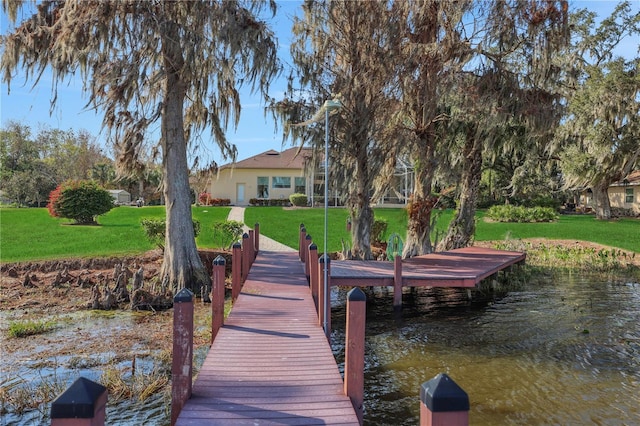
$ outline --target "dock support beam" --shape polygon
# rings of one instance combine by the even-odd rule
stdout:
[[[241,278],[242,270],[242,252],[240,243],[235,242],[232,247],[232,301],[234,304],[240,292],[242,284],[242,276]]]
[[[303,261],[304,257],[303,248],[306,235],[306,229],[302,223],[300,224],[299,239],[299,243],[298,241],[299,247],[298,254],[301,261]]]
[[[61,394],[52,402],[50,414],[51,420],[51,426],[104,426],[106,417],[106,408],[108,393],[106,387],[83,377],[79,377]]]
[[[255,223],[254,226],[254,234],[255,242],[254,240],[255,255],[257,258],[258,252],[259,254],[260,240],[260,227],[259,223]]]
[[[402,259],[400,255],[396,255],[394,258],[394,293],[393,302],[394,312],[399,313],[402,309]]]
[[[331,329],[331,294],[330,271],[330,258],[325,252],[319,261],[319,293],[318,308],[319,324],[324,328],[326,338],[330,341]]]
[[[317,311],[318,305],[318,296],[319,270],[318,257],[317,246],[314,242],[309,247],[309,283],[313,300],[315,305]]]
[[[173,318],[173,338],[172,371],[171,412],[171,425],[175,425],[181,410],[185,403],[190,397],[192,393],[193,342],[194,332],[194,295],[188,288],[184,288],[174,297]]]
[[[307,278],[308,281],[310,276],[309,253],[309,248],[312,243],[312,238],[310,234],[307,234],[305,238],[304,247],[303,245],[304,253],[304,258],[305,274]]]
[[[364,358],[365,336],[366,314],[366,296],[360,288],[356,287],[348,292],[347,304],[345,355],[344,391],[351,401],[359,421],[362,426],[364,412],[363,408],[364,392]]]
[[[246,280],[251,266],[250,261],[249,237],[247,233],[244,233],[242,237],[242,282],[244,283]]]
[[[467,393],[461,388],[446,374],[441,373],[432,379],[422,384],[420,392],[420,426],[468,426],[469,422],[469,399]]]
[[[213,260],[212,301],[212,329],[211,342],[212,344],[219,330],[224,324],[225,285],[225,277],[226,261],[220,254]]]

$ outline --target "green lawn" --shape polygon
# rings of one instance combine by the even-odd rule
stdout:
[[[85,226],[71,225],[70,221],[50,217],[46,209],[22,209],[0,208],[0,262],[10,262],[52,259],[68,257],[86,257],[137,254],[154,248],[147,240],[139,223],[142,218],[164,217],[165,211],[163,206],[148,206],[143,208],[119,207],[98,218],[100,226]],[[607,222],[598,221],[589,215],[561,216],[559,221],[552,223],[489,223],[482,220],[483,212],[479,212],[476,236],[477,241],[528,238],[570,239],[589,241],[640,253],[640,221],[636,219],[624,219]],[[245,210],[245,223],[251,227],[256,223],[260,224],[260,233],[292,247],[297,247],[299,225],[303,223],[316,244],[319,252],[323,252],[324,209],[320,208],[314,209],[285,209],[278,207],[250,207]],[[214,222],[226,220],[230,207],[193,207],[193,217],[201,222],[201,232],[197,240],[198,247],[214,248],[212,227]],[[342,208],[329,208],[329,223],[328,244],[331,251],[341,250],[341,241],[351,241],[346,226],[347,211]],[[385,240],[393,233],[398,233],[404,240],[406,233],[406,210],[399,208],[375,208],[375,217],[389,222]],[[451,209],[435,213],[439,215],[437,228],[444,231],[452,216]]]
[[[86,257],[137,254],[155,248],[146,238],[140,222],[142,218],[161,218],[165,216],[165,206],[148,206],[140,208],[121,206],[98,218],[99,226],[89,226],[71,225],[72,221],[50,217],[46,208],[0,209],[0,261],[5,262],[52,259],[64,257]],[[193,217],[201,222],[201,233],[197,241],[199,246],[210,247],[213,240],[212,231],[212,222],[226,220],[230,207],[193,207]]]
[[[555,223],[492,223],[483,221],[484,211],[477,213],[477,227],[475,239],[479,241],[529,238],[570,239],[589,241],[640,253],[640,220],[627,218],[608,222],[596,220],[593,215],[564,215]],[[311,234],[319,252],[323,252],[323,225],[324,209],[283,209],[279,207],[250,207],[245,210],[245,222],[251,226],[255,223],[260,223],[261,233],[289,246],[297,247],[299,223],[304,223],[308,233]],[[328,212],[329,233],[328,244],[331,252],[341,249],[341,240],[350,241],[346,226],[347,210],[339,208],[330,208]],[[389,222],[385,240],[393,233],[398,233],[404,241],[406,234],[407,212],[401,208],[375,208],[375,217]],[[453,215],[452,209],[433,212],[439,216],[436,227],[441,233],[445,231]]]

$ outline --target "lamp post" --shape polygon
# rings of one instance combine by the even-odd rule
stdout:
[[[323,107],[325,114],[325,144],[324,167],[325,169],[324,184],[324,252],[326,257],[323,264],[324,302],[323,328],[326,334],[328,334],[327,319],[327,310],[329,305],[330,295],[328,283],[328,198],[328,186],[329,164],[329,115],[330,111],[341,109],[342,104],[337,100],[328,100],[324,102]]]

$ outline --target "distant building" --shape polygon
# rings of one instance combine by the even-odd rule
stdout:
[[[124,190],[108,190],[108,191],[114,199],[114,203],[117,205],[129,205],[131,202],[131,194],[128,192]]]

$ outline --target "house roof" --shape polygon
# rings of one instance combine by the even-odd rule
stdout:
[[[306,159],[311,158],[311,149],[305,148],[294,147],[280,152],[273,149],[237,162],[228,164],[221,166],[220,170],[231,168],[240,169],[303,169],[305,164]]]
[[[637,170],[632,172],[623,179],[622,180],[611,185],[612,186],[626,186],[631,185],[635,186],[640,185],[640,170]]]

